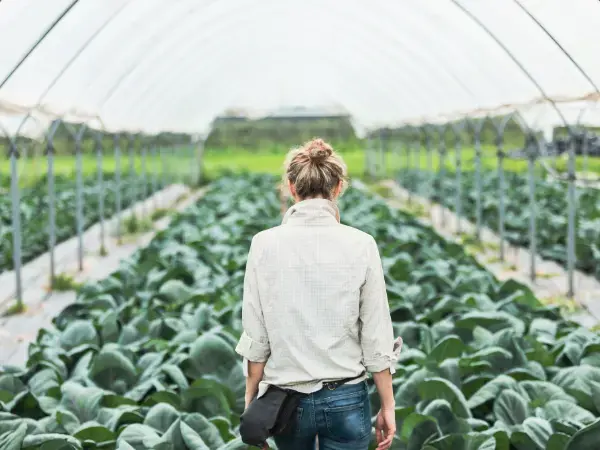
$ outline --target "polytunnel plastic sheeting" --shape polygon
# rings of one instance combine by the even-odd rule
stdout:
[[[543,132],[544,138],[549,141],[553,138],[555,128],[563,126],[567,122],[573,129],[582,128],[600,128],[600,103],[593,101],[577,101],[579,102],[559,103],[553,105],[546,103],[542,103],[525,107],[518,108],[518,114],[525,130],[539,131]]]
[[[0,4],[0,41],[12,43],[0,55],[0,101],[53,115],[67,115],[84,123],[97,116],[107,130],[205,132],[216,115],[231,107],[266,110],[287,105],[337,105],[346,109],[363,130],[380,126],[444,121],[472,115],[524,108],[541,101],[559,113],[556,104],[597,96],[600,82],[600,61],[594,54],[594,43],[600,42],[600,3],[588,0],[447,0],[425,1],[347,0],[225,0],[3,0]],[[35,42],[46,33],[45,38],[32,50]],[[561,122],[568,118],[557,112]]]
[[[0,107],[0,138],[11,138],[17,136],[27,137],[36,140],[42,140],[51,122],[49,117],[37,113],[33,114],[25,113],[19,113],[2,111]]]

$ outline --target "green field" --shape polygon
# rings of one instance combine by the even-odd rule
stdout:
[[[47,174],[48,161],[45,157],[41,157],[19,159],[18,164],[19,181],[21,186],[28,186]],[[192,174],[195,159],[189,154],[174,155],[170,154],[164,156],[164,173],[176,175],[187,176]],[[69,177],[74,175],[76,166],[76,158],[71,155],[55,155],[54,160],[54,172],[56,176],[65,176]],[[85,154],[82,159],[82,167],[84,177],[94,176],[98,171],[98,163],[95,155]],[[146,170],[148,174],[163,174],[163,165],[159,157],[146,157]],[[10,164],[8,160],[1,160],[0,165],[0,186],[7,186],[10,178]],[[116,172],[116,160],[113,154],[105,154],[102,159],[102,170],[106,173]],[[120,161],[121,170],[124,175],[130,171],[131,165],[129,155],[122,155]],[[136,155],[134,159],[134,170],[138,175],[143,173],[143,160],[141,155]]]
[[[250,150],[230,147],[225,149],[207,149],[203,156],[204,179],[217,179],[223,172],[230,171],[236,172],[245,171],[278,174],[283,172],[283,164],[288,148],[282,146],[264,150]],[[378,172],[378,176],[391,176],[404,167],[439,170],[442,159],[438,151],[432,151],[429,156],[425,149],[413,149],[408,155],[405,149],[398,146],[391,146],[384,155],[385,171]],[[196,159],[192,146],[172,152],[167,151],[164,157],[165,171],[178,176],[186,177],[193,174]],[[362,177],[366,174],[367,160],[365,150],[355,145],[340,145],[335,147],[347,163],[351,177]],[[47,158],[41,155],[20,158],[18,165],[21,185],[28,185],[47,172]],[[75,170],[75,157],[71,155],[58,155],[54,157],[55,174],[71,176]],[[489,146],[482,149],[482,170],[495,170],[499,167],[495,147]],[[578,157],[576,161],[576,170],[600,174],[600,159]],[[460,152],[460,165],[465,172],[475,170],[475,149],[466,146]],[[523,172],[527,170],[527,160],[505,158],[503,166],[506,171]],[[83,157],[83,175],[92,175],[98,171],[96,155],[86,153]],[[453,149],[449,149],[444,158],[446,170],[451,173],[456,171],[457,163],[457,152]],[[146,166],[148,173],[162,173],[162,163],[158,156],[147,156]],[[556,159],[546,159],[546,165],[559,172],[565,172],[567,168],[567,160],[563,157]],[[113,152],[105,152],[102,165],[105,172],[113,172],[117,166]],[[0,163],[0,186],[6,186],[10,172],[10,165],[8,159],[3,159]],[[130,166],[129,154],[121,154],[121,168],[123,172],[128,171]],[[135,172],[142,173],[142,158],[138,153],[134,161]],[[381,166],[382,157],[378,151],[373,151],[372,158]],[[538,173],[546,172],[539,160],[535,165]]]
[[[207,177],[212,179],[218,176],[222,171],[231,171],[235,172],[242,171],[265,173],[276,175],[282,174],[285,157],[288,150],[286,147],[279,150],[271,151],[252,151],[237,149],[213,150],[208,150],[204,155],[204,172]],[[361,176],[364,174],[365,160],[365,154],[363,150],[356,148],[341,148],[339,152],[348,166],[349,171],[352,176]]]

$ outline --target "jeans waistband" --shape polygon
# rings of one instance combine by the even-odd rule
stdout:
[[[365,372],[363,371],[360,375],[353,377],[349,377],[344,379],[336,380],[325,382],[323,384],[323,388],[332,391],[340,387],[341,386],[353,381],[355,381],[365,376]]]
[[[311,394],[306,397],[307,401],[311,401],[318,403],[334,397],[357,396],[367,392],[367,385],[366,381],[362,381],[355,384],[345,384],[336,388],[335,390],[330,390],[326,388],[320,390]]]

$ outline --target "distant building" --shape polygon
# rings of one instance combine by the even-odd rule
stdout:
[[[307,107],[286,107],[270,112],[265,118],[271,119],[302,120],[337,119],[349,119],[350,115],[345,111],[339,109],[329,108],[323,108],[315,107],[311,108]]]
[[[253,112],[241,109],[231,109],[216,117],[213,123],[213,126],[226,123],[241,123],[250,121],[269,120],[308,120],[331,119],[350,119],[350,115],[345,111],[338,108],[329,107],[307,107],[297,106],[295,107],[283,107],[275,110],[264,112],[253,111]]]

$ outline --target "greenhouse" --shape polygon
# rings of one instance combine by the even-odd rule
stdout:
[[[246,269],[253,235],[281,224],[293,202],[281,181],[288,151],[316,137],[326,140],[347,164],[350,183],[337,202],[341,222],[374,237],[381,259],[394,335],[404,340],[393,374],[396,429],[391,450],[600,450],[600,61],[595,50],[600,39],[600,3],[590,0],[268,1],[234,0],[1,0],[0,5],[0,307],[0,450],[167,450],[244,450],[239,419],[245,409],[246,373],[236,346],[245,332],[242,313]],[[374,381],[367,383],[373,415],[381,406]],[[373,416],[370,449],[375,449],[377,418]]]

